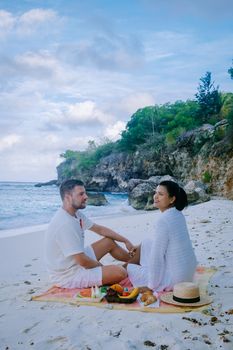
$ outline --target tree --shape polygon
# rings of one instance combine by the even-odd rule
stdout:
[[[66,150],[65,152],[60,154],[60,157],[66,159],[75,159],[77,157],[78,153],[77,151],[70,150]]]
[[[217,120],[217,116],[221,108],[221,99],[218,86],[216,87],[214,86],[214,82],[211,81],[211,72],[206,72],[205,76],[200,78],[200,83],[198,88],[198,92],[195,95],[199,108],[197,113],[197,117],[200,119],[201,123],[214,122],[218,121]]]
[[[141,145],[149,140],[157,138],[157,135],[161,133],[163,128],[162,127],[162,120],[160,116],[159,107],[157,106],[150,106],[139,109],[131,116],[131,120],[127,123],[126,128],[121,134],[121,139],[117,143],[117,149],[124,151],[135,151],[138,145]]]
[[[233,93],[224,93],[223,95],[222,93],[223,105],[221,109],[221,116],[223,119],[227,119],[228,123],[227,130],[227,139],[230,144],[233,145]]]
[[[233,78],[233,67],[232,67],[228,69],[228,73],[230,74],[232,80]],[[233,59],[232,62],[233,64]]]

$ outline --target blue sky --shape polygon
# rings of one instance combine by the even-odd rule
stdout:
[[[82,150],[86,148],[89,140],[95,140],[97,144],[107,137],[116,141],[132,114],[138,109],[145,106],[194,98],[200,78],[209,70],[215,82],[219,86],[221,91],[232,91],[233,83],[227,71],[232,64],[233,54],[233,2],[229,0],[160,0],[120,0],[116,1],[104,0],[72,0],[42,1],[36,0],[0,1],[0,164],[1,168],[0,181],[45,181],[56,178],[56,166],[62,159],[58,156],[67,149]]]

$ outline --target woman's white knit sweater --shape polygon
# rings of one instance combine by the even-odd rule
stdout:
[[[173,288],[174,284],[184,281],[192,281],[197,263],[190,239],[185,219],[182,212],[173,207],[168,209],[161,213],[160,213],[155,225],[155,231],[153,239],[142,242],[141,252],[140,265],[129,264],[128,269],[129,277],[134,285],[146,285],[150,288],[157,291],[164,290],[169,290]]]

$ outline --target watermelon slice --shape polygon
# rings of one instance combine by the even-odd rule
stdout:
[[[91,298],[91,288],[85,288],[87,289],[83,289],[79,291],[78,296],[81,297],[87,298]]]

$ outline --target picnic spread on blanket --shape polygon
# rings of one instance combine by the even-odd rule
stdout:
[[[190,282],[191,292],[200,293],[191,299],[183,299],[179,306],[179,298],[178,302],[170,301],[172,293],[161,292],[157,293],[150,292],[140,293],[140,288],[129,285],[114,284],[110,286],[94,287],[81,289],[79,288],[73,288],[71,289],[54,286],[42,294],[32,297],[33,301],[56,302],[67,303],[72,305],[81,306],[81,305],[94,306],[111,309],[138,311],[164,313],[179,313],[191,311],[203,311],[212,301],[207,295],[207,289],[209,280],[216,270],[214,268],[210,268],[199,266],[195,272],[194,283],[198,288],[194,288]]]

